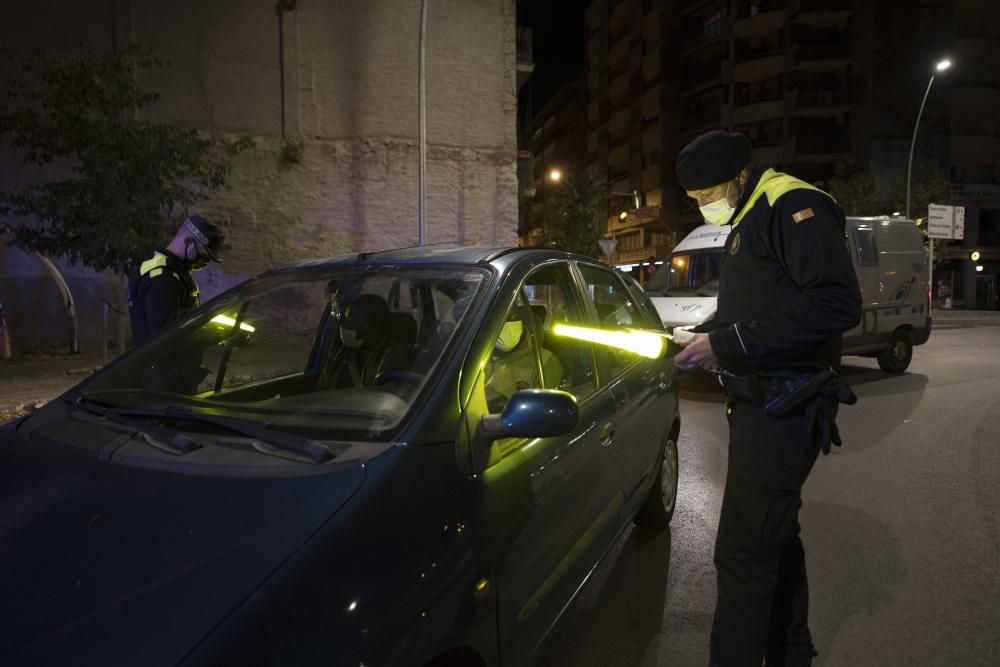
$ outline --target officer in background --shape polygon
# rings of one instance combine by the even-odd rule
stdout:
[[[192,215],[181,225],[170,244],[165,249],[156,249],[151,259],[145,261],[130,278],[129,291],[129,310],[134,345],[138,346],[152,338],[187,311],[199,306],[198,287],[190,274],[205,267],[211,261],[220,262],[219,254],[224,242],[224,233],[220,228],[197,215]]]
[[[844,213],[830,196],[811,185],[767,166],[752,166],[750,141],[742,134],[712,131],[696,138],[679,153],[676,168],[680,184],[697,203],[707,223],[732,226],[722,257],[717,315],[706,333],[697,333],[673,359],[681,368],[701,368],[721,375],[727,390],[730,429],[728,470],[714,555],[717,574],[717,602],[711,637],[710,665],[759,667],[766,660],[766,667],[810,665],[815,653],[808,625],[808,587],[798,519],[802,487],[820,451],[840,443],[834,421],[838,402],[853,403],[849,389],[838,384],[834,367],[838,366],[840,334],[859,323],[862,299],[846,247]]]

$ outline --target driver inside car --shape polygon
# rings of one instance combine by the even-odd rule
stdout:
[[[539,377],[531,337],[525,329],[522,319],[509,319],[504,323],[495,344],[492,357],[486,368],[486,397],[488,406],[491,413],[501,412],[509,399],[516,391],[531,388],[539,388],[543,386]],[[543,347],[540,351],[546,387],[555,388],[561,384],[563,375],[562,365],[553,353]],[[509,317],[516,318],[516,314],[512,313]]]
[[[331,370],[330,376],[321,380],[321,385],[326,388],[371,386],[387,371],[404,369],[408,366],[406,352],[389,336],[390,309],[384,298],[374,294],[362,294],[354,302],[347,305],[339,327],[340,343],[328,366]]]

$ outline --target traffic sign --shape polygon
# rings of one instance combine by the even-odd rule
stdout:
[[[928,210],[928,237],[940,239],[955,239],[960,240],[964,238],[964,225],[965,211],[964,207],[947,206],[931,204]]]

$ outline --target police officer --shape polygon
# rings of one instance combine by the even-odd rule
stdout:
[[[767,166],[751,165],[751,144],[743,134],[713,131],[696,138],[680,152],[675,166],[680,184],[697,203],[707,223],[732,226],[723,254],[717,314],[707,333],[697,333],[673,359],[680,367],[709,369],[726,378],[730,429],[728,470],[714,556],[717,574],[717,601],[711,637],[710,666],[743,666],[810,665],[815,654],[808,624],[808,594],[804,551],[799,536],[800,491],[820,451],[840,442],[834,422],[838,400],[852,403],[853,395],[830,379],[839,361],[839,335],[856,325],[861,316],[861,296],[845,244],[844,213],[831,197],[814,186]],[[779,417],[771,408],[775,396],[786,404]],[[808,385],[817,377],[825,378],[815,388]]]
[[[191,215],[179,228],[170,244],[165,248],[155,250],[152,258],[143,262],[130,278],[129,293],[129,310],[134,344],[139,345],[152,338],[185,312],[199,306],[198,287],[190,274],[205,267],[211,261],[220,262],[219,256],[224,240],[224,234],[220,228],[197,215]]]

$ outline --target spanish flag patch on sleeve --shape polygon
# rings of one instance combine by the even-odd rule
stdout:
[[[807,208],[797,212],[793,214],[792,218],[795,223],[799,223],[804,221],[815,216],[815,214],[812,208]]]

